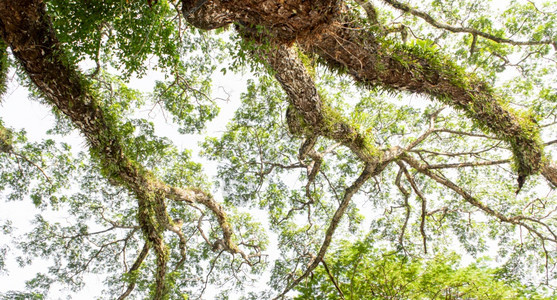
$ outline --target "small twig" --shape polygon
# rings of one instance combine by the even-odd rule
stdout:
[[[331,272],[326,263],[324,259],[321,260],[321,261],[328,275],[328,276],[333,283],[338,292],[339,292],[340,298],[344,300],[345,298],[343,293],[339,286],[337,281]]]
[[[11,153],[18,157],[22,159],[39,170],[44,176],[51,185],[52,183],[52,182],[50,178],[42,168],[29,159],[24,155],[14,151],[11,152]]]
[[[404,200],[404,206],[406,210],[406,214],[404,223],[401,229],[401,231],[399,235],[399,243],[404,250],[404,237],[405,231],[407,227],[411,211],[411,208],[409,204],[408,199],[410,195],[410,192],[405,189],[402,185],[401,183],[401,179],[402,175],[404,172],[403,170],[404,166],[401,161],[397,161],[397,163],[400,167],[396,177],[395,184],[398,188],[401,193],[402,193]]]
[[[316,257],[307,268],[302,275],[297,278],[290,284],[276,297],[273,299],[281,299],[287,293],[304,279],[316,268],[323,258],[328,249],[328,248],[332,241],[332,237],[351,200],[355,193],[359,191],[362,186],[373,174],[379,170],[372,167],[378,167],[367,164],[361,174],[352,185],[345,190],[343,200],[331,220],[320,249]]]
[[[457,27],[442,23],[436,20],[430,15],[426,13],[412,8],[408,5],[398,1],[394,0],[382,0],[387,3],[393,7],[400,10],[411,14],[422,19],[431,25],[437,28],[447,30],[451,32],[458,33],[467,33],[471,34],[475,36],[480,36],[498,43],[502,43],[514,45],[552,45],[557,51],[557,42],[550,40],[546,40],[536,41],[532,40],[528,41],[517,41],[505,38],[498,37],[488,33],[471,28],[467,27]]]
[[[421,209],[420,232],[422,236],[424,249],[424,253],[428,254],[427,253],[427,237],[425,231],[425,225],[427,213],[427,200],[417,185],[413,177],[408,171],[402,162],[398,162],[401,169],[411,186],[414,191],[418,196],[421,200],[422,204]]]

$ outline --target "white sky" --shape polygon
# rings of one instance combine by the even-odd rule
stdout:
[[[45,131],[52,126],[54,119],[47,107],[28,99],[26,89],[12,82],[7,93],[0,105],[0,117],[7,127],[26,130],[30,141],[39,141],[45,137]],[[214,81],[223,87],[214,87],[213,98],[227,98],[230,94],[230,102],[216,100],[221,108],[219,116],[212,122],[208,124],[206,134],[210,136],[219,136],[224,131],[226,124],[240,104],[240,95],[245,89],[245,78],[239,75],[228,74],[224,76],[217,72]],[[14,228],[26,229],[30,227],[30,220],[37,214],[43,213],[36,208],[28,198],[18,202],[5,202],[1,199],[0,220],[0,225],[8,218],[14,221]],[[34,276],[37,271],[45,268],[39,262],[29,267],[19,269],[14,260],[14,255],[8,255],[8,266],[9,274],[0,274],[0,294],[12,290],[25,290],[24,282]],[[159,109],[155,109],[151,115],[154,119],[157,134],[168,137],[181,149],[187,148],[194,150],[194,155],[199,151],[198,143],[203,140],[204,135],[182,135],[178,134],[175,127],[165,122],[164,118]],[[87,280],[89,284],[79,293],[75,295],[74,299],[94,299],[99,296],[102,288],[101,278],[95,275],[89,275]],[[153,73],[148,76],[132,81],[131,86],[146,92],[151,90],[156,79],[162,79],[161,74]],[[83,146],[83,141],[79,134],[75,133],[63,140],[77,149]],[[207,175],[212,176],[216,175],[216,167],[214,163],[203,160],[197,156],[196,160],[202,162]],[[52,291],[51,296],[47,299],[65,299],[65,292]],[[493,1],[495,7],[499,7],[507,1]],[[210,291],[205,298],[210,299]],[[0,238],[5,238],[1,234]]]
[[[241,75],[234,75],[230,73],[225,76],[217,72],[214,82],[220,85],[214,88],[213,98],[222,109],[216,119],[208,124],[204,135],[182,135],[178,133],[175,126],[166,122],[163,115],[158,107],[153,110],[149,108],[144,110],[156,125],[156,135],[169,137],[179,149],[193,149],[194,160],[201,162],[207,175],[211,177],[216,175],[216,164],[203,159],[198,156],[199,148],[198,143],[204,140],[204,136],[219,136],[224,132],[225,127],[240,103],[240,95],[244,90],[246,84]],[[8,91],[0,104],[0,117],[6,126],[18,130],[22,129],[26,130],[29,141],[40,141],[46,138],[54,138],[46,135],[45,131],[53,126],[55,120],[48,107],[28,98],[28,92],[26,88],[16,83],[12,72]],[[7,254],[7,264],[8,274],[0,274],[0,294],[12,290],[25,291],[25,281],[33,278],[38,271],[45,271],[50,262],[38,259],[33,265],[23,268],[19,268],[15,260],[15,254]],[[0,198],[1,207],[0,212],[0,225],[8,219],[14,221],[13,225],[16,230],[14,236],[31,228],[31,221],[36,214],[46,214],[34,206],[29,198],[14,202],[5,202]],[[88,283],[82,291],[74,295],[73,299],[93,299],[98,298],[103,287],[101,282],[103,278],[96,275],[90,275],[86,277]],[[149,76],[139,79],[132,80],[130,86],[146,93],[150,92],[154,86],[156,80],[163,80],[163,75],[153,72]],[[73,150],[77,151],[84,150],[84,139],[75,131],[70,135],[60,139],[71,145]],[[69,291],[58,291],[54,286],[48,299],[63,299]],[[208,288],[205,298],[210,299],[212,294]],[[15,248],[9,252],[18,253]],[[218,100],[227,98],[231,101]],[[215,195],[219,199],[219,192]],[[6,238],[0,234],[0,238]],[[167,116],[170,122],[171,117]],[[5,244],[3,240],[0,244]]]

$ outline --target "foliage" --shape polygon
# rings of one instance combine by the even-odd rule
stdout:
[[[373,248],[371,240],[363,240],[352,244],[347,242],[340,243],[339,248],[328,256],[326,260],[314,273],[308,281],[298,286],[300,293],[295,299],[338,299],[340,292],[336,289],[333,279],[340,288],[345,299],[503,299],[542,299],[543,297],[530,288],[524,286],[519,282],[506,282],[501,278],[499,270],[490,268],[488,261],[479,260],[466,266],[460,266],[461,257],[453,252],[438,253],[435,257],[425,259],[409,257],[396,252],[383,251]]]
[[[0,95],[8,96],[16,81],[30,89],[30,98],[48,108],[56,122],[42,125],[46,137],[40,141],[0,120],[0,198],[8,204],[30,208],[22,213],[33,222],[19,229],[12,224],[22,217],[1,215],[0,274],[8,274],[11,261],[22,269],[41,262],[47,265],[26,282],[26,291],[0,290],[1,299],[45,299],[57,293],[74,294],[87,285],[90,274],[103,279],[102,298],[194,299],[214,296],[219,299],[260,299],[288,297],[299,299],[543,299],[554,296],[557,279],[557,197],[556,130],[557,122],[557,2],[511,1],[503,4],[486,1],[312,1],[289,0],[268,2],[163,0],[50,0],[4,0],[0,5]],[[228,94],[236,110],[232,113],[216,95],[223,88],[219,80],[231,82],[238,94]],[[153,78],[151,86],[136,88],[134,80]],[[215,167],[215,178],[203,173]]]

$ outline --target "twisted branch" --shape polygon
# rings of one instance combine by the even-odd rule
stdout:
[[[473,52],[474,47],[477,36],[479,36],[493,41],[499,43],[521,46],[524,45],[552,45],[557,51],[557,42],[552,40],[546,40],[536,41],[532,40],[528,41],[520,41],[499,37],[493,35],[473,28],[465,27],[455,27],[438,21],[430,15],[422,11],[415,9],[404,3],[394,0],[382,0],[391,6],[404,12],[409,13],[424,20],[425,21],[436,28],[446,30],[455,33],[468,33],[473,35],[473,40],[471,48],[471,52]]]
[[[202,204],[215,215],[222,230],[222,244],[227,252],[241,254],[244,258],[248,257],[232,242],[233,232],[223,208],[208,194],[196,188],[184,189],[168,186],[157,178],[139,163],[130,159],[125,153],[122,138],[117,131],[117,123],[106,116],[101,103],[90,91],[86,79],[72,66],[68,65],[45,10],[45,2],[38,0],[8,0],[0,2],[0,33],[2,38],[11,48],[14,55],[21,63],[27,74],[49,102],[67,116],[85,137],[88,142],[92,155],[100,164],[103,175],[109,178],[111,182],[127,187],[137,198],[138,208],[137,213],[140,226],[149,245],[156,252],[157,270],[154,297],[158,299],[163,298],[167,291],[165,280],[168,256],[163,234],[172,224],[167,212],[165,200],[170,199],[192,205],[196,203]]]

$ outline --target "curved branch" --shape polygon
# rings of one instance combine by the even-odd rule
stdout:
[[[275,77],[289,96],[290,110],[286,112],[290,128],[299,128],[297,134],[311,136],[322,136],[335,141],[347,147],[365,163],[374,163],[381,159],[386,154],[375,146],[370,136],[360,133],[339,114],[324,104],[318,93],[313,80],[306,68],[299,58],[294,48],[283,45],[272,45],[268,48],[262,47],[256,51],[262,60],[265,60],[275,73]],[[399,149],[392,149],[396,153]],[[297,123],[293,127],[291,123]]]
[[[329,278],[334,285],[339,294],[341,299],[344,300],[345,300],[345,297],[343,292],[334,276],[330,270],[327,264],[324,259],[321,262],[325,269]]]
[[[369,20],[371,24],[378,26],[382,29],[382,24],[379,22],[377,9],[375,7],[369,0],[356,0],[357,3],[365,10],[367,17]]]
[[[38,0],[8,0],[0,2],[0,36],[11,47],[13,55],[20,61],[27,74],[49,102],[66,115],[87,139],[91,153],[101,166],[101,171],[112,183],[125,186],[136,195],[138,205],[137,216],[145,238],[156,253],[157,268],[154,298],[163,298],[167,291],[165,282],[167,255],[167,250],[162,233],[171,225],[166,206],[165,199],[171,199],[189,204],[200,203],[213,212],[216,216],[223,233],[222,242],[227,252],[243,254],[232,240],[232,229],[221,206],[208,194],[198,189],[180,189],[166,185],[140,164],[126,156],[121,138],[116,128],[116,122],[108,117],[104,111],[101,103],[89,89],[86,79],[73,66],[68,65],[45,10],[45,2]]]
[[[346,189],[343,199],[332,218],[328,227],[321,247],[317,255],[301,276],[292,281],[282,293],[273,299],[279,299],[282,297],[309,275],[319,264],[323,259],[332,241],[332,237],[339,224],[342,217],[355,193],[359,191],[363,184],[371,177],[378,173],[383,169],[373,165],[367,164],[364,170],[352,185]]]
[[[395,0],[382,0],[391,6],[404,12],[409,13],[424,20],[425,21],[436,28],[446,30],[455,33],[467,33],[472,34],[474,40],[471,47],[471,52],[473,52],[475,41],[477,36],[480,36],[498,43],[502,43],[520,46],[521,45],[552,45],[557,51],[557,42],[552,40],[532,41],[517,41],[510,39],[498,37],[493,35],[476,29],[465,27],[457,27],[442,23],[434,19],[431,15],[413,8],[406,4]]]
[[[395,184],[403,196],[404,202],[403,208],[404,207],[406,211],[404,222],[399,235],[399,242],[400,246],[404,249],[404,237],[410,216],[411,211],[411,207],[408,200],[410,195],[410,192],[404,188],[401,182],[401,177],[404,172],[403,170],[404,166],[401,161],[396,161],[399,166],[399,170],[395,180]]]
[[[432,50],[384,41],[376,37],[376,33],[363,30],[358,17],[346,11],[340,1],[328,0],[313,1],[310,5],[307,1],[297,0],[290,0],[278,3],[250,1],[246,2],[232,1],[209,0],[196,13],[192,21],[207,22],[216,16],[215,21],[206,29],[222,27],[221,16],[225,15],[229,23],[238,22],[241,33],[247,35],[254,35],[256,40],[263,40],[281,44],[277,52],[284,52],[280,48],[295,42],[307,51],[318,54],[329,67],[351,74],[355,80],[371,87],[379,86],[390,89],[403,90],[429,95],[451,106],[462,110],[477,124],[484,129],[492,132],[510,145],[517,165],[520,187],[528,175],[537,173],[542,166],[543,146],[540,140],[539,128],[529,117],[514,113],[503,105],[500,97],[484,82],[467,73],[441,54]],[[283,62],[277,61],[276,57],[290,57],[282,54],[274,55],[274,50],[262,53],[270,58],[269,64],[278,72],[276,76],[279,81],[293,74],[289,68],[277,68],[273,61],[284,66],[293,66],[289,60]],[[322,115],[324,107],[307,102],[312,108],[314,113],[299,105],[298,111],[308,117],[308,121],[318,121],[312,125],[323,126],[322,120],[310,118],[312,114]],[[333,135],[338,130],[344,138],[351,132],[337,122],[335,128],[328,128],[328,134]],[[301,90],[293,89],[304,85],[292,85],[287,87],[283,85],[290,98]],[[194,7],[194,0],[183,0],[184,7]],[[305,78],[300,77],[290,81],[297,81]],[[316,99],[315,94],[307,99]]]
[[[542,240],[550,241],[557,244],[557,236],[547,224],[533,218],[521,215],[517,215],[510,217],[505,216],[505,215],[482,203],[466,191],[448,179],[428,169],[429,168],[408,154],[402,154],[400,158],[419,172],[427,176],[442,185],[452,190],[463,198],[467,202],[473,206],[481,210],[488,215],[495,217],[501,221],[507,223],[521,226],[525,228],[530,232]],[[529,221],[540,225],[549,231],[549,236],[544,234],[524,221]]]
[[[343,72],[347,72],[353,76],[355,80],[371,87],[378,86],[398,90],[406,90],[411,92],[429,95],[448,105],[464,111],[466,115],[482,128],[495,134],[497,138],[504,140],[510,145],[518,168],[519,177],[525,177],[539,171],[542,165],[543,149],[538,126],[529,118],[523,115],[513,113],[501,103],[500,97],[484,82],[465,72],[440,53],[435,50],[396,44],[382,41],[374,37],[372,33],[356,30],[358,20],[352,19],[341,21],[328,27],[326,33],[320,34],[317,38],[302,45],[306,49],[322,57],[327,65]]]
[[[427,236],[425,231],[425,227],[427,212],[427,200],[425,196],[421,191],[417,185],[415,181],[413,176],[409,173],[407,169],[402,162],[399,162],[399,166],[416,194],[421,200],[421,211],[420,228],[420,232],[422,236],[424,251],[425,254],[427,254]]]
[[[128,285],[128,286],[125,292],[118,298],[118,300],[122,300],[128,297],[131,293],[135,287],[135,280],[133,277],[133,273],[138,270],[141,265],[146,257],[147,257],[149,250],[149,244],[145,243],[142,249],[131,268],[127,273],[128,273],[128,275],[132,276],[131,281]]]

